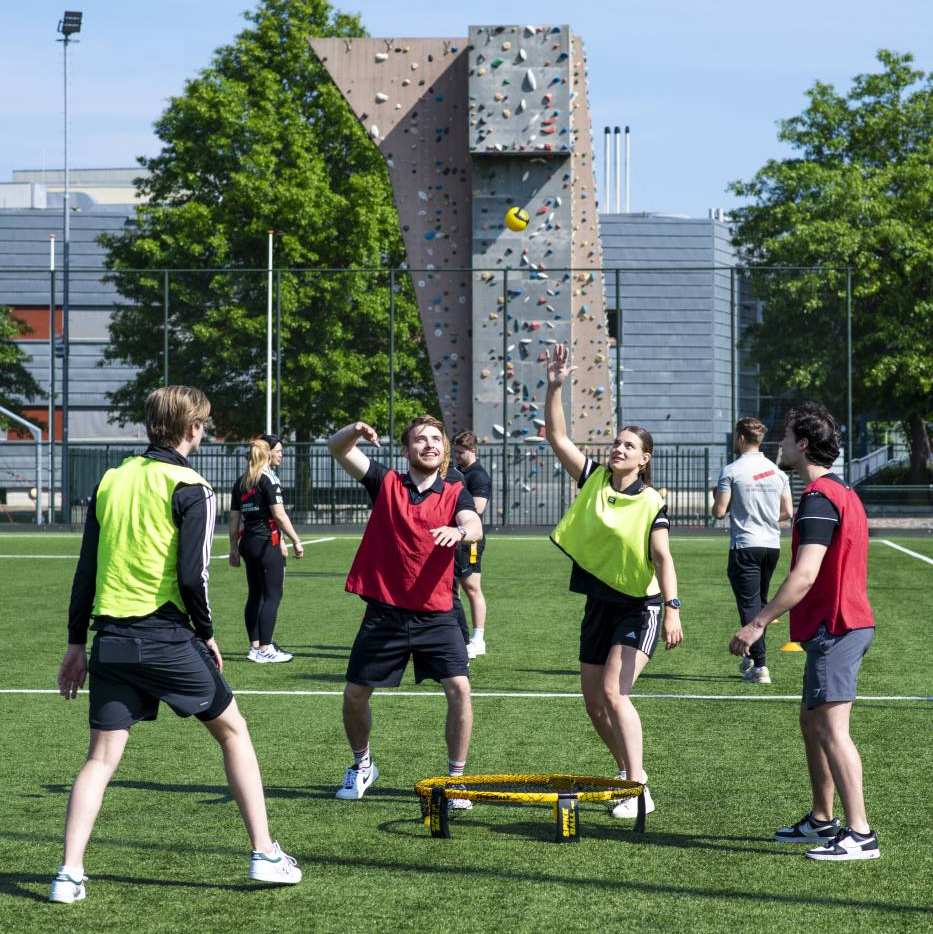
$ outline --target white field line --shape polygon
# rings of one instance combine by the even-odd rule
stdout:
[[[657,693],[653,694],[631,694],[632,699],[649,700],[724,701],[800,701],[800,694],[772,695],[716,695]],[[472,698],[483,699],[509,698],[520,699],[580,699],[584,695],[573,692],[533,692],[477,691],[472,693]],[[234,694],[247,696],[308,697],[342,697],[344,691],[332,690],[236,690]],[[424,691],[376,690],[373,695],[377,697],[428,698],[445,698],[444,691]],[[859,701],[912,702],[933,702],[933,696],[866,695],[857,697]],[[59,690],[51,689],[0,688],[0,695],[57,695]],[[86,694],[87,690],[81,690],[79,694]]]
[[[26,559],[33,560],[56,559],[64,559],[77,560],[79,554],[57,555],[5,554],[0,554],[0,559]],[[302,545],[312,545],[335,540],[334,536],[317,539],[302,541]],[[213,558],[221,558],[227,556],[227,552],[220,552],[210,556]]]
[[[931,565],[933,565],[933,558],[932,558],[911,550],[886,539],[877,539],[877,541],[912,557],[918,559]]]

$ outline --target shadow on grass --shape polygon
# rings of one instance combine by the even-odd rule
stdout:
[[[266,893],[279,887],[250,882],[242,883],[204,882],[200,881],[107,874],[94,875],[88,885],[104,882],[112,882],[136,886],[157,886],[161,888],[167,886],[199,890],[219,890],[235,892],[261,891]],[[51,883],[52,871],[47,876],[41,876],[24,873],[0,873],[0,894],[13,896],[43,903],[47,902],[47,896],[28,890],[25,886],[39,884],[47,887]]]
[[[333,572],[321,571],[315,571],[300,569],[295,569],[294,563],[288,566],[287,575],[288,580],[295,577],[335,579],[336,578],[345,579],[347,575],[346,571]]]
[[[346,680],[345,672],[339,672],[303,673],[297,676],[304,680],[322,683],[333,684],[344,684]]]
[[[203,800],[198,803],[207,805],[227,804],[233,801],[229,788],[225,785],[167,783],[133,780],[115,780],[110,782],[108,788],[161,793],[200,794],[211,796],[209,800]],[[300,787],[288,787],[266,786],[264,790],[266,798],[289,799],[304,799],[324,796]],[[50,795],[70,794],[72,785],[60,784],[47,784],[41,787]],[[333,787],[329,796],[333,798]]]
[[[343,652],[350,653],[352,646],[324,644],[299,644],[289,643],[291,648],[302,649],[312,649],[338,652]]]
[[[682,681],[697,682],[714,682],[739,684],[743,683],[740,676],[698,675],[688,675],[657,673],[642,672],[638,680]]]

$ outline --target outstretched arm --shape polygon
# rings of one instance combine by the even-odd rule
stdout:
[[[569,351],[565,345],[558,344],[554,346],[553,356],[548,351],[546,364],[547,378],[547,388],[545,406],[545,424],[546,438],[561,464],[575,480],[579,480],[586,463],[586,457],[567,435],[561,399],[562,389],[565,380],[576,368],[569,366]]]
[[[338,430],[328,441],[328,447],[332,455],[343,468],[356,480],[361,480],[366,474],[370,465],[370,459],[357,446],[360,439],[364,438],[374,445],[379,446],[379,438],[377,432],[370,426],[363,422],[358,421]]]

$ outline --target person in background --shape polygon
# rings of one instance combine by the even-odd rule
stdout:
[[[718,482],[712,512],[718,520],[730,514],[730,548],[727,573],[735,597],[741,625],[748,623],[768,601],[768,588],[780,555],[780,522],[792,518],[793,506],[788,476],[762,453],[760,447],[766,433],[766,426],[758,418],[746,417],[738,420],[734,433],[734,448],[739,457],[722,469]],[[771,679],[767,666],[764,634],[739,664],[743,679],[754,684],[771,684]]]
[[[229,526],[229,564],[234,567],[239,566],[241,557],[246,569],[248,594],[244,615],[250,646],[247,658],[255,663],[280,663],[292,661],[293,655],[278,648],[273,639],[278,610],[283,595],[287,548],[281,534],[283,530],[293,544],[296,559],[301,559],[304,553],[302,544],[286,513],[281,484],[272,467],[282,464],[283,446],[279,437],[263,434],[250,443],[247,472],[237,480],[232,492]]]

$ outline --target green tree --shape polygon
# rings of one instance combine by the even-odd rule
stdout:
[[[40,387],[24,365],[29,356],[13,341],[28,334],[30,329],[22,322],[13,317],[8,307],[0,307],[0,405],[19,413],[27,399],[38,397],[41,391]],[[0,414],[0,426],[7,427],[10,422]]]
[[[854,408],[857,415],[903,423],[911,448],[911,482],[924,482],[930,451],[929,421],[933,418],[933,77],[912,67],[913,56],[882,50],[877,55],[882,71],[855,76],[848,94],[839,94],[832,85],[818,82],[808,92],[809,104],[801,115],[780,122],[778,138],[796,152],[791,158],[769,160],[750,181],[734,181],[729,188],[752,203],[735,211],[737,244],[751,266],[851,267],[853,271]],[[839,413],[845,412],[845,272],[824,270],[818,273],[753,275],[753,289],[766,302],[763,323],[749,335],[765,391],[803,393],[824,400]]]
[[[118,421],[140,420],[146,394],[161,383],[163,371],[163,274],[127,270],[185,269],[169,275],[169,374],[171,381],[193,383],[208,391],[218,432],[228,437],[248,437],[264,427],[266,380],[267,230],[275,230],[275,266],[306,270],[281,272],[282,356],[282,425],[303,441],[358,417],[386,426],[388,387],[389,273],[354,274],[341,269],[403,264],[404,249],[385,162],[308,46],[310,36],[362,36],[360,19],[333,11],[325,0],[262,0],[232,44],[217,49],[210,64],[169,105],[154,127],[164,146],[155,158],[139,160],[149,174],[136,183],[149,202],[137,209],[136,226],[105,240],[111,276],[128,302],[113,318],[107,359],[125,361],[141,369],[137,377],[110,396]],[[439,409],[412,286],[407,274],[397,281],[395,371],[398,418]]]

